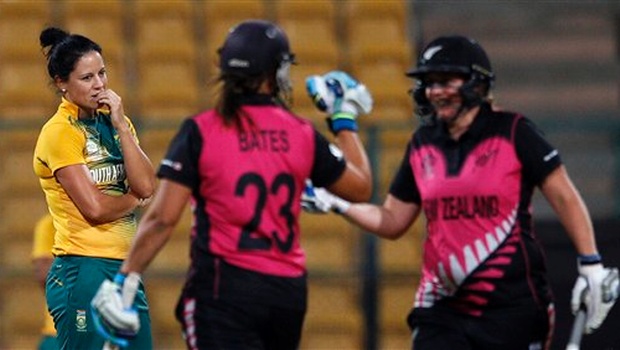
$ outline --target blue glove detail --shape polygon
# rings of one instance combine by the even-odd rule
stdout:
[[[302,194],[301,203],[302,208],[305,212],[317,214],[324,214],[333,211],[339,214],[343,214],[348,210],[351,205],[351,203],[331,193],[324,188],[320,188],[315,187],[310,179],[307,178],[304,191]]]
[[[125,347],[129,344],[129,340],[138,334],[140,327],[139,313],[132,305],[135,296],[139,287],[140,279],[140,275],[136,273],[126,275],[118,273],[114,278],[114,282],[108,280],[104,280],[91,301],[91,313],[94,321],[95,329],[105,340],[120,347]]]
[[[358,131],[357,118],[359,114],[368,114],[372,109],[372,97],[364,85],[358,82],[345,72],[339,71],[332,71],[324,75],[313,75],[306,78],[306,89],[310,97],[317,108],[322,111],[328,113],[327,121],[329,129],[335,134],[342,130]]]
[[[583,255],[579,254],[581,255],[578,255],[578,263],[581,265],[587,265],[600,263],[602,262],[602,258],[600,254]]]
[[[328,108],[326,101],[323,99],[322,94],[319,90],[318,81],[316,80],[320,77],[315,76],[311,76],[306,79],[306,89],[310,97],[315,105],[319,110],[323,112],[327,112]]]
[[[123,274],[119,272],[115,276],[113,282],[118,285],[121,286],[123,285],[127,276],[128,275]]]
[[[360,83],[354,79],[348,74],[342,71],[330,71],[324,76],[328,85],[337,85],[336,89],[340,90],[338,95],[341,97],[344,96],[344,91],[356,88]]]
[[[97,333],[103,337],[106,341],[111,343],[117,346],[122,348],[126,348],[129,344],[130,339],[136,336],[136,333],[127,333],[120,330],[116,329],[108,323],[106,322],[104,317],[97,311],[97,309],[91,306],[91,313],[92,317]]]
[[[304,191],[301,198],[301,204],[302,208],[305,212],[317,214],[324,214],[329,212],[330,208],[323,206],[321,202],[317,201],[316,192],[315,194],[315,189],[311,180],[307,178],[305,185]]]

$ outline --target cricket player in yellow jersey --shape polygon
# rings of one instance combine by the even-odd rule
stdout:
[[[46,214],[36,223],[33,236],[32,259],[35,277],[40,286],[44,289],[46,277],[53,259],[51,251],[54,240],[55,229],[53,225],[53,220],[50,214]],[[44,314],[44,323],[41,332],[41,337],[37,350],[54,350],[58,349],[56,338],[56,332],[53,321],[46,307]]]
[[[52,252],[55,258],[46,280],[46,300],[58,334],[57,338],[60,349],[101,349],[105,341],[118,341],[130,349],[152,349],[147,301],[141,283],[133,305],[138,311],[142,327],[137,334],[120,334],[109,328],[106,336],[101,336],[96,328],[107,327],[91,314],[90,302],[100,284],[107,279],[114,279],[121,288],[125,276],[116,274],[127,253],[136,229],[136,209],[145,204],[154,192],[156,181],[152,164],[140,147],[134,126],[125,114],[121,98],[107,86],[107,73],[100,46],[84,36],[69,33],[56,27],[48,27],[41,32],[40,42],[46,56],[48,73],[62,97],[58,110],[42,127],[35,149],[33,161],[34,171],[39,178],[56,231]]]

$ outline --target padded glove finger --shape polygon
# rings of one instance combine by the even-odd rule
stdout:
[[[126,337],[135,336],[140,328],[140,323],[137,311],[132,308],[125,308],[123,304],[120,285],[106,279],[101,285],[91,302],[91,306],[96,319],[99,319],[102,326],[106,328],[108,334],[120,334]]]
[[[339,111],[353,114],[357,116],[361,114],[367,114],[372,111],[373,101],[372,97],[366,86],[356,80],[348,74],[342,71],[331,71],[324,75],[327,84],[332,87],[333,90],[339,92],[342,102],[342,106]]]
[[[600,263],[588,265],[578,265],[579,276],[573,289],[571,301],[571,307],[574,313],[579,308],[582,303],[585,306],[587,313],[585,328],[585,333],[588,334],[599,328],[616,301],[618,294],[618,287],[619,283],[618,270],[615,268],[606,268]]]

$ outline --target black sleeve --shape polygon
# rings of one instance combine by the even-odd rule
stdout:
[[[407,147],[404,153],[400,166],[391,183],[389,191],[390,194],[404,202],[412,202],[417,204],[421,204],[421,197],[417,187],[410,162],[410,158],[412,143],[408,143]]]
[[[341,150],[335,145],[330,143],[325,137],[315,130],[315,148],[314,163],[310,177],[315,187],[326,187],[334,183],[344,172],[346,168],[346,161]]]
[[[543,134],[532,121],[526,118],[521,118],[517,123],[515,134],[515,146],[518,157],[522,164],[523,168],[522,172],[525,180],[538,187],[550,173],[562,164],[559,152],[545,139]]]
[[[166,155],[161,162],[157,175],[160,178],[168,179],[184,185],[192,189],[198,188],[200,182],[200,178],[198,170],[198,162],[202,147],[202,136],[197,125],[193,119],[186,119],[169,145]]]

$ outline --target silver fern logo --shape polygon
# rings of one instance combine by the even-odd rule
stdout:
[[[423,57],[426,60],[430,60],[436,53],[442,49],[442,46],[434,46],[429,48],[424,52]]]

